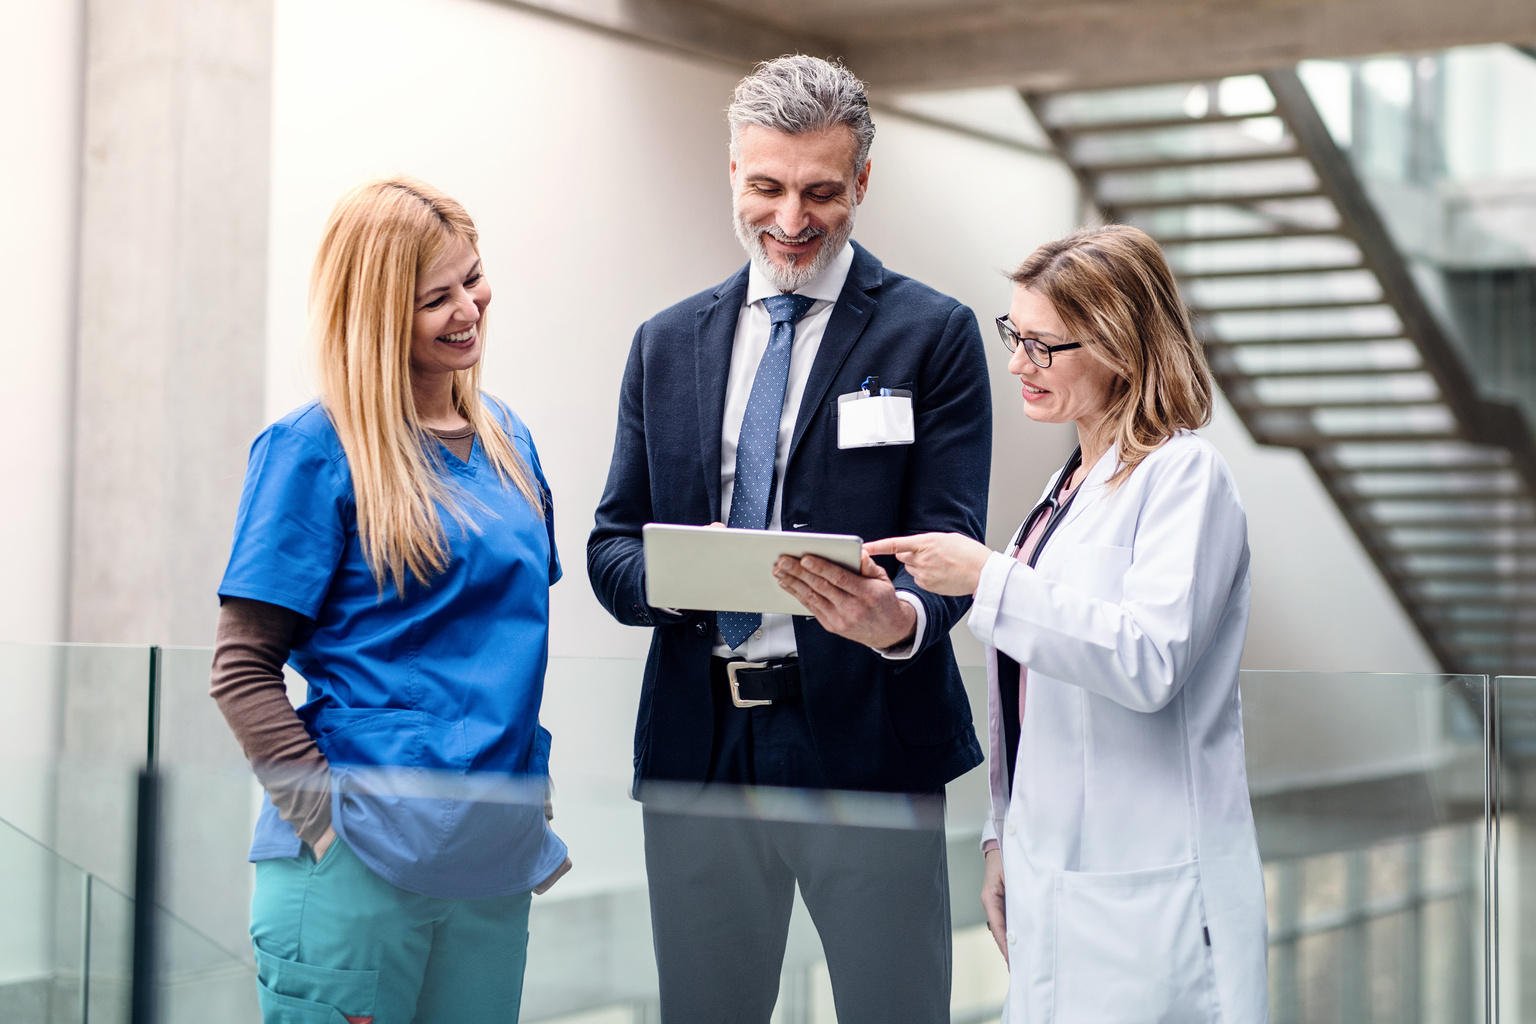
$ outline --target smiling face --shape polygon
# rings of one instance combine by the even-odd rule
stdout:
[[[868,160],[856,171],[854,166],[857,144],[852,131],[842,124],[823,131],[792,135],[748,124],[738,130],[730,166],[736,234],[755,264],[782,291],[793,291],[814,279],[833,260],[851,235],[856,207],[864,198],[870,167]]]
[[[1042,368],[1029,359],[1022,344],[1010,356],[1008,370],[1021,379],[1025,411],[1032,421],[1054,423],[1076,422],[1083,437],[1094,437],[1101,427],[1118,377],[1110,367],[1092,355],[1087,347],[1054,353],[1050,367]],[[1008,315],[1012,326],[1021,337],[1033,337],[1053,346],[1080,339],[1070,338],[1053,304],[1042,294],[1028,287],[1018,286]]]
[[[491,289],[482,271],[479,255],[467,241],[460,239],[430,268],[418,276],[415,298],[411,351],[411,368],[416,381],[473,368],[483,353],[480,322],[491,297]]]

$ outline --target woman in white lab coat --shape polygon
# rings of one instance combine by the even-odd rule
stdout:
[[[1268,1020],[1264,890],[1245,772],[1237,676],[1249,611],[1249,562],[1245,515],[1226,465],[1210,444],[1190,431],[1209,421],[1212,392],[1207,366],[1162,252],[1144,232],[1118,225],[1082,231],[1038,250],[1011,276],[1017,287],[1010,314],[997,320],[1031,420],[1077,425],[1081,451],[1052,480],[1005,554],[953,533],[873,541],[870,554],[895,554],[930,592],[975,595],[968,626],[988,648],[991,815],[984,828],[986,871],[982,896],[992,933],[1010,966],[1008,1024],[1258,1024]]]

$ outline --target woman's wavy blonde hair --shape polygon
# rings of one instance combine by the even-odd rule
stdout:
[[[347,456],[355,494],[358,539],[382,593],[387,581],[404,595],[407,572],[425,586],[448,566],[450,552],[439,504],[467,529],[475,528],[444,480],[438,442],[420,425],[411,383],[411,348],[418,278],[462,240],[478,252],[478,233],[462,205],[429,185],[409,178],[390,178],[363,183],[342,197],[329,218],[313,269],[309,296],[311,324],[317,348],[321,397]],[[455,373],[451,392],[456,410],[472,424],[485,456],[503,481],[513,484],[540,515],[544,500],[531,472],[479,390],[480,366]],[[484,339],[485,318],[478,327]]]
[[[1122,483],[1147,455],[1179,430],[1196,429],[1210,422],[1214,391],[1203,348],[1193,334],[1190,318],[1165,257],[1154,240],[1141,230],[1123,224],[1081,230],[1040,247],[1009,276],[1016,285],[1032,289],[1050,301],[1066,328],[1069,340],[1081,343],[1087,352],[1114,370],[1119,377],[1111,393],[1106,421],[1121,464],[1109,482],[1112,488]]]

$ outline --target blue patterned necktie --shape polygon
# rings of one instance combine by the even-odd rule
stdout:
[[[771,318],[770,340],[758,366],[738,438],[733,492],[728,524],[729,528],[764,529],[768,526],[774,486],[774,473],[778,438],[796,323],[806,314],[816,300],[799,294],[778,294],[762,300]],[[719,612],[716,622],[728,646],[737,650],[761,624],[760,613]]]

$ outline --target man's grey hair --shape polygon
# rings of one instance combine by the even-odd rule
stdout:
[[[865,85],[842,64],[807,55],[786,55],[763,63],[737,84],[727,113],[733,155],[739,155],[738,134],[742,126],[753,125],[792,135],[822,131],[842,124],[850,129],[856,142],[855,172],[862,169],[868,157],[875,131],[868,104]]]

